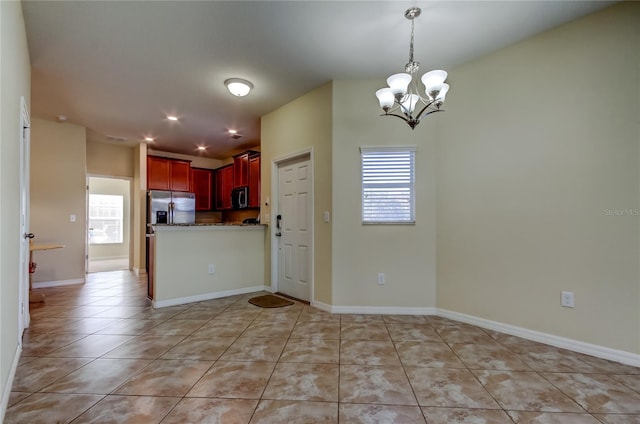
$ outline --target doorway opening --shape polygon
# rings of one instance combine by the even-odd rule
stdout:
[[[88,273],[131,269],[131,236],[131,180],[122,178],[102,177],[89,176],[87,180],[87,243],[86,268]]]

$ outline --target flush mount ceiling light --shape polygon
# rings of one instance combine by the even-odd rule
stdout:
[[[173,121],[178,121],[178,117],[173,115],[168,115],[167,118],[168,120]]]
[[[146,137],[143,139],[147,142],[153,142],[154,140],[154,138],[150,137]]]
[[[224,81],[224,83],[227,88],[234,96],[241,97],[246,96],[250,91],[253,87],[252,83],[246,80],[238,78],[231,78]]]
[[[197,150],[202,151],[206,151],[207,147],[206,149],[206,146],[199,146],[198,145]]]
[[[421,8],[414,7],[405,11],[405,17],[411,21],[411,36],[409,56],[409,61],[405,66],[405,72],[392,75],[386,80],[389,87],[376,91],[376,95],[384,112],[381,116],[391,116],[403,119],[413,130],[419,124],[422,118],[433,113],[444,111],[440,108],[444,103],[446,95],[449,89],[449,85],[443,82],[447,79],[447,72],[442,70],[433,70],[422,75],[421,80],[425,87],[425,97],[421,96],[416,81],[417,73],[419,69],[420,63],[414,60],[414,19],[421,15]]]
[[[228,129],[228,131],[229,137],[235,140],[236,140],[242,137],[242,135],[238,134],[238,131],[234,129]]]

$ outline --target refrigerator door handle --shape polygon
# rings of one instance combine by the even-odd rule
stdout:
[[[169,224],[174,224],[175,202],[170,202],[169,205]]]

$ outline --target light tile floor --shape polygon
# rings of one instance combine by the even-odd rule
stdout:
[[[31,305],[32,323],[24,338],[24,346],[4,423],[288,423],[563,423],[640,423],[640,369],[590,357],[442,318],[429,316],[332,315],[302,304],[276,309],[260,309],[246,302],[256,293],[154,310],[146,298],[146,280],[135,278],[129,271],[89,274],[87,284],[40,290],[47,295],[47,303]]]

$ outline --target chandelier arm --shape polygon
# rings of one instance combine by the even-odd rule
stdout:
[[[444,112],[444,110],[442,109],[438,109],[432,110],[427,113],[423,115],[422,114],[423,111],[424,113],[424,108],[423,110],[421,113],[416,119],[418,122],[423,118],[433,113],[440,112]]]
[[[436,101],[430,101],[430,102],[426,104],[418,114],[417,113],[416,120],[418,120],[419,121],[422,117],[424,112],[430,108],[435,102]],[[436,109],[432,111],[439,111],[439,109]],[[428,113],[423,116],[430,114]]]
[[[409,120],[402,116],[392,113],[384,113],[386,114],[382,114],[379,116],[384,116],[395,117],[400,119],[408,123],[409,121]]]

